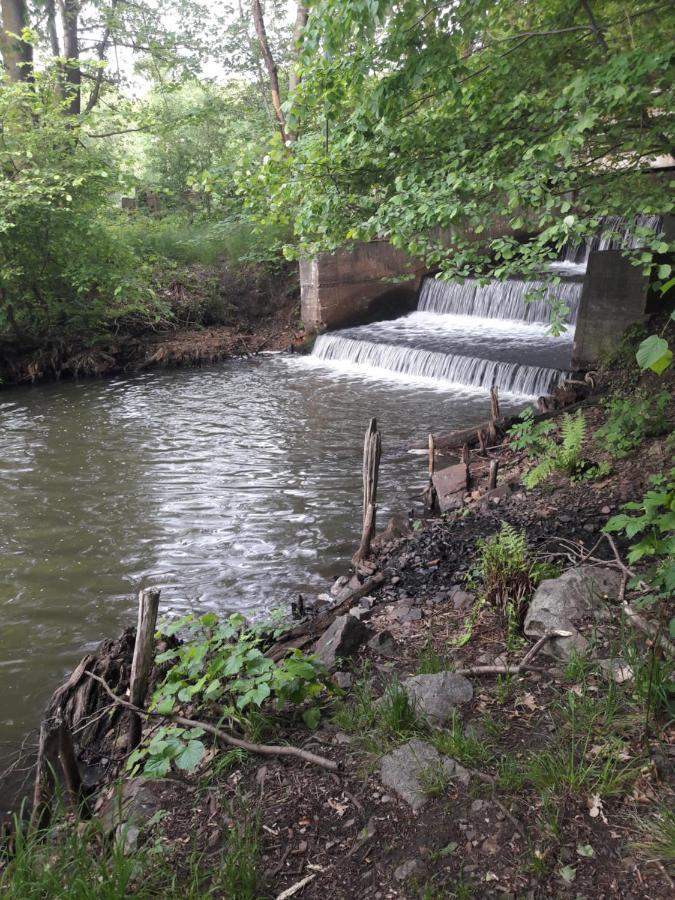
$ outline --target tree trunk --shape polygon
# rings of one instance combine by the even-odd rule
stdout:
[[[300,78],[298,70],[302,39],[304,30],[307,24],[309,11],[307,6],[303,3],[297,3],[296,19],[293,34],[293,43],[291,53],[291,61],[288,84],[289,92],[289,97],[293,97],[300,83]],[[288,132],[288,139],[292,141],[297,140],[297,127]]]
[[[287,138],[286,134],[285,119],[281,106],[281,99],[277,66],[269,45],[260,0],[252,0],[251,5],[252,13],[255,29],[269,79],[272,103],[275,116],[284,145]]]
[[[0,32],[0,49],[5,67],[12,82],[31,81],[33,68],[33,49],[31,44],[22,40],[20,36],[24,28],[29,28],[27,4],[25,0],[0,0],[0,11],[2,15],[2,28]]]
[[[66,60],[65,67],[65,86],[66,96],[69,101],[68,112],[73,115],[78,115],[81,110],[81,73],[79,59],[78,20],[80,7],[78,0],[59,0],[63,31],[64,56]]]

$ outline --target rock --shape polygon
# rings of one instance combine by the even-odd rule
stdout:
[[[430,744],[416,739],[414,739],[382,757],[380,761],[380,772],[382,783],[393,791],[416,811],[420,810],[428,800],[422,788],[421,777],[423,772],[433,766],[442,766],[449,779],[456,779],[465,785],[469,783],[469,773],[453,759],[443,756]]]
[[[454,590],[451,595],[453,608],[457,611],[468,611],[472,608],[475,601],[475,595],[471,593],[461,590]]]
[[[372,541],[371,546],[375,548],[381,548],[395,540],[408,536],[412,532],[405,518],[398,516],[392,516],[389,520],[385,529],[382,533],[376,535]]]
[[[511,484],[506,481],[495,488],[485,493],[481,499],[481,508],[485,509],[492,505],[498,505],[504,499],[510,497],[513,492],[513,488]]]
[[[399,655],[399,650],[398,646],[392,637],[389,631],[385,631],[377,632],[368,642],[368,647],[383,656],[391,658],[395,657]]]
[[[331,678],[332,682],[340,689],[345,691],[351,689],[353,682],[353,677],[351,673],[339,671],[333,674]]]
[[[349,615],[355,618],[360,621],[366,621],[372,617],[373,613],[372,609],[365,608],[358,605],[349,609]]]
[[[366,626],[352,615],[343,615],[337,617],[333,623],[317,642],[314,649],[314,653],[323,665],[330,669],[336,665],[338,658],[348,656],[356,650],[360,645],[366,641],[370,633]]]
[[[395,869],[394,876],[395,880],[402,882],[407,879],[419,869],[421,864],[419,860],[415,859],[410,859],[400,865]]]
[[[548,641],[542,651],[559,659],[568,659],[574,650],[580,654],[587,654],[592,630],[597,624],[610,618],[603,600],[605,596],[617,597],[622,579],[617,571],[607,568],[598,568],[584,565],[568,571],[558,578],[542,581],[531,602],[526,616],[524,628],[525,634],[531,637],[540,637],[551,631],[560,630],[571,632],[570,637],[558,638]]]
[[[122,842],[124,855],[128,856],[136,852],[138,848],[140,834],[140,830],[137,826],[129,825],[124,825],[118,827],[118,837]]]
[[[433,476],[433,484],[436,491],[439,507],[441,513],[461,507],[464,502],[464,498],[469,486],[469,472],[467,464],[461,463],[436,471]]]
[[[436,674],[418,675],[403,680],[402,685],[419,713],[431,720],[435,724],[441,724],[450,719],[457,706],[470,701],[473,696],[473,690],[470,682],[464,677],[451,672],[442,672]]]
[[[608,658],[598,660],[598,665],[608,677],[618,684],[624,683],[633,679],[634,675],[632,667],[620,658]]]
[[[418,621],[422,619],[422,613],[420,609],[415,608],[411,608],[406,610],[405,612],[401,612],[397,617],[401,622],[409,622]]]
[[[343,589],[347,586],[349,582],[349,578],[346,576],[340,576],[333,585],[330,590],[330,594],[334,597],[339,596]]]

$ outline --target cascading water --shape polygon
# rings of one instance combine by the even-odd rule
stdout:
[[[604,217],[600,228],[597,233],[583,242],[567,246],[561,260],[550,265],[551,270],[573,274],[583,274],[586,270],[591,252],[597,251],[638,249],[644,245],[643,231],[647,231],[656,234],[661,230],[664,217],[654,214],[630,217],[614,216]]]
[[[472,279],[456,284],[426,278],[421,288],[417,311],[398,319],[348,329],[320,336],[315,343],[312,361],[348,373],[390,380],[416,381],[446,389],[452,385],[487,390],[494,384],[503,392],[522,397],[534,397],[551,392],[566,377],[571,355],[572,336],[569,332],[558,338],[548,335],[552,302],[564,303],[569,311],[569,322],[575,323],[582,287],[581,281],[564,280],[558,285],[549,286],[544,281],[518,281],[492,282],[484,286]]]

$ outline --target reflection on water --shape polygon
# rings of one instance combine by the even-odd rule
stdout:
[[[106,382],[68,383],[7,391],[0,398],[0,667],[4,678],[0,712],[0,760],[36,724],[47,697],[86,649],[135,621],[135,591],[147,584],[162,586],[163,608],[259,611],[287,603],[299,591],[325,588],[326,580],[340,573],[356,545],[360,526],[362,436],[370,416],[377,416],[383,435],[380,523],[388,512],[408,509],[414,487],[424,482],[426,461],[405,452],[409,441],[433,431],[484,420],[488,404],[485,392],[460,388],[442,391],[404,383],[388,383],[310,368],[304,359],[275,356],[200,370],[159,373]],[[524,404],[513,398],[503,405],[506,412]]]

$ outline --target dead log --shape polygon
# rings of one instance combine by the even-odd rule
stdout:
[[[157,588],[142,590],[139,594],[138,620],[130,680],[130,701],[133,706],[144,707],[148,683],[148,677],[154,661],[154,636],[156,627],[159,604],[160,592]],[[133,750],[140,742],[142,730],[142,721],[140,717],[132,712],[129,722],[129,740],[128,749]]]
[[[82,780],[70,730],[60,713],[57,717],[43,721],[41,726],[34,784],[31,822],[35,827],[44,828],[51,822],[53,804],[60,791],[72,812],[76,812],[80,806],[81,798]]]
[[[364,443],[363,470],[363,521],[360,545],[351,561],[356,564],[368,557],[370,553],[370,545],[376,529],[376,515],[377,491],[381,453],[381,436],[377,429],[376,419],[372,418],[366,431]]]

